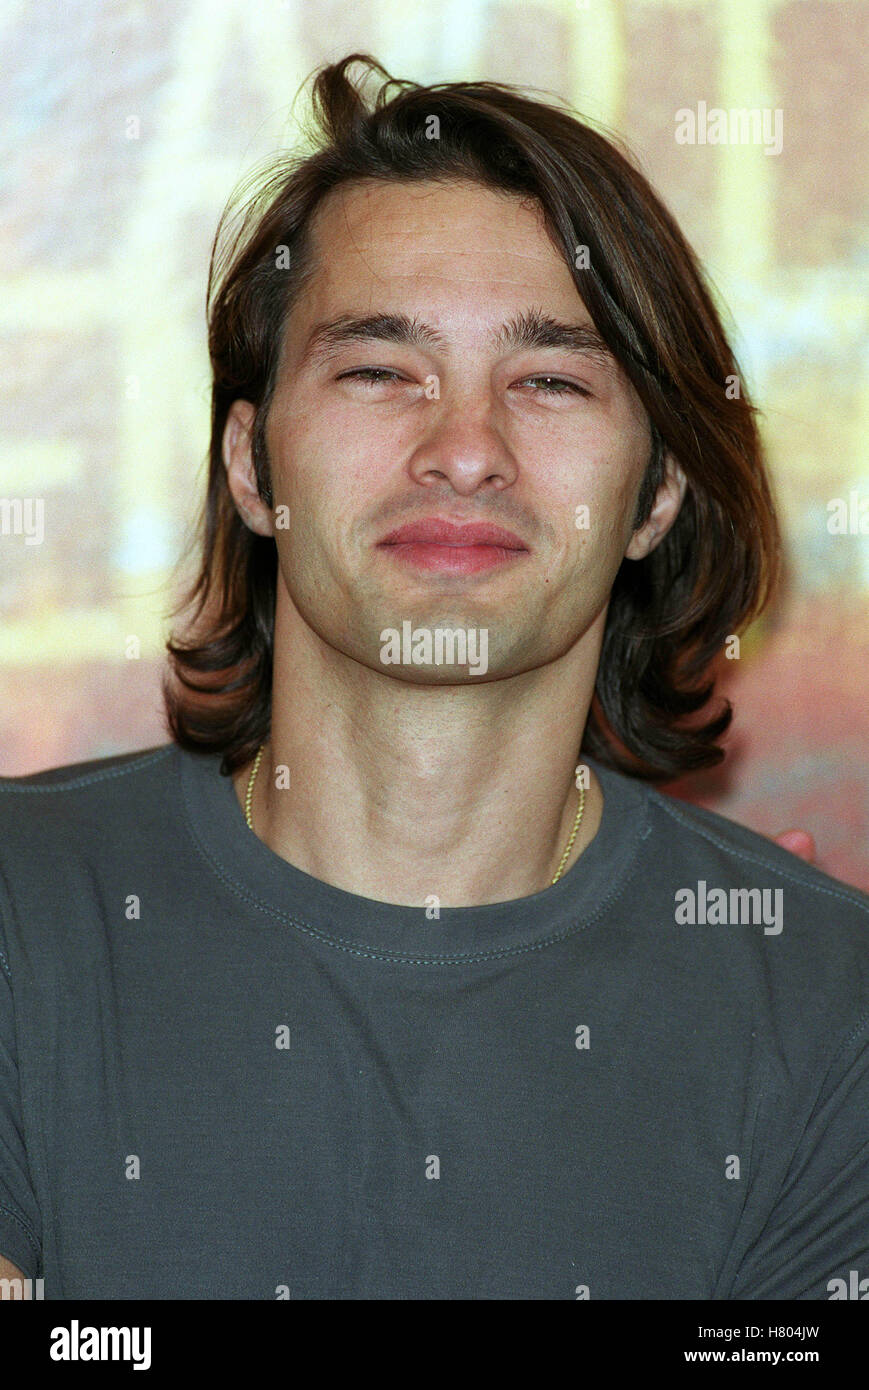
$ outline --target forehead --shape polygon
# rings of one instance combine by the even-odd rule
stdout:
[[[548,234],[540,204],[467,181],[364,181],[343,185],[325,197],[312,221],[311,238],[315,269],[310,285],[321,307],[352,290],[354,295],[397,293],[423,287],[456,298],[520,295],[583,316],[584,308],[566,261]]]

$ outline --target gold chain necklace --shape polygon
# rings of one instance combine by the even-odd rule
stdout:
[[[561,876],[576,838],[583,815],[585,800],[585,788],[580,786],[580,795],[579,806],[570,836],[564,851],[557,871],[550,884],[554,885]],[[253,787],[265,746],[261,744],[255,758],[249,779],[245,799],[245,815],[248,828],[253,830],[251,812]]]

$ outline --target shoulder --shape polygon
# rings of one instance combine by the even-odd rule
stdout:
[[[648,789],[648,810],[650,822],[668,844],[668,859],[685,868],[694,863],[719,872],[729,880],[726,886],[774,885],[802,909],[834,913],[866,933],[869,944],[869,896],[858,888],[839,881],[815,865],[808,863],[765,836],[720,814],[677,799],[656,790]]]
[[[0,777],[0,967],[13,978],[12,960],[17,963],[19,979],[27,971],[50,972],[51,964],[74,941],[84,951],[93,946],[106,898],[119,895],[130,876],[141,877],[141,864],[152,871],[173,835],[173,810],[177,805],[181,751],[173,742],[135,752],[48,768],[37,773],[16,777]]]
[[[29,874],[48,887],[54,873],[73,860],[94,862],[97,857],[111,855],[113,845],[163,824],[177,781],[180,751],[173,742],[135,752],[54,767],[26,776],[0,777],[0,880],[24,882]]]
[[[811,1035],[834,1051],[840,1044],[867,1047],[869,1016],[869,895],[839,881],[761,835],[720,815],[647,789],[644,868],[646,890],[656,903],[659,943],[704,980],[704,989],[741,1005],[752,1018],[765,1018],[778,1034]]]
[[[4,830],[14,843],[17,827],[26,823],[30,829],[35,821],[43,825],[78,823],[86,825],[90,816],[112,809],[122,810],[129,806],[131,795],[139,800],[158,793],[174,776],[179,749],[173,743],[168,743],[140,751],[54,767],[23,776],[0,777],[0,819]]]
[[[178,751],[172,742],[141,750],[74,763],[55,766],[35,773],[17,776],[0,776],[0,797],[10,797],[72,792],[101,785],[140,773],[169,759]]]

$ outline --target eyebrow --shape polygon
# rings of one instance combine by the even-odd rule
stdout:
[[[448,350],[448,343],[436,329],[414,317],[401,313],[381,313],[367,316],[342,315],[316,325],[310,334],[303,353],[302,362],[319,365],[327,361],[349,343],[365,341],[383,341],[425,349]],[[604,367],[612,367],[617,363],[614,354],[596,328],[591,325],[564,323],[535,309],[520,314],[497,330],[493,336],[493,345],[505,351],[540,348],[555,348],[584,355]]]

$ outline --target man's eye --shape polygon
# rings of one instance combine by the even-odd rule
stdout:
[[[337,379],[341,380],[351,378],[358,379],[369,385],[375,385],[385,381],[396,380],[405,380],[399,374],[389,369],[365,368],[361,369],[355,369],[341,374]]]
[[[571,392],[585,396],[590,396],[591,392],[575,383],[567,380],[548,375],[525,378],[525,382],[549,383],[540,388],[544,394],[562,395]]]
[[[568,380],[549,375],[541,375],[535,377],[527,378],[520,385],[527,383],[543,383],[535,388],[545,395],[560,396],[572,393],[587,397],[591,396],[591,392],[575,383]],[[368,387],[407,380],[394,370],[378,368],[361,368],[350,370],[339,375],[336,380],[353,379],[358,380]]]

